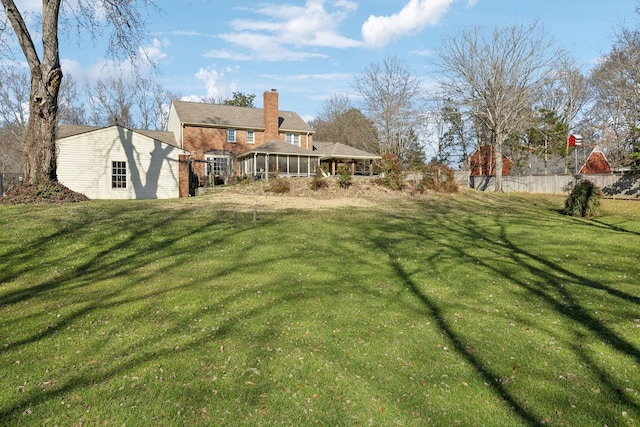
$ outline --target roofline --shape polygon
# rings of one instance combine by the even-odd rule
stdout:
[[[168,135],[173,133],[169,131],[156,131],[141,129],[132,129],[118,124],[106,125],[108,126],[97,127],[81,125],[67,125],[69,126],[86,127],[87,129],[80,132],[65,136],[61,137],[56,136],[56,141],[59,141],[83,135],[89,133],[101,131],[112,128],[120,128],[139,135],[150,140],[157,141],[163,144],[173,147],[186,153],[191,153],[180,146],[177,143],[175,144],[170,143],[146,134],[143,132],[166,132]]]
[[[233,129],[254,130],[263,131],[266,129],[263,127],[238,126],[231,124],[212,124],[208,123],[188,122],[181,122],[182,126],[214,128],[223,129]],[[295,132],[303,134],[307,134],[311,135],[316,132],[312,130],[292,129],[280,128],[277,130],[280,132]]]
[[[364,160],[368,160],[381,159],[382,157],[381,156],[373,155],[369,156],[359,155],[352,156],[348,155],[336,155],[324,154],[321,158],[322,160],[329,159],[347,159]]]
[[[237,155],[238,158],[247,157],[254,154],[275,155],[286,155],[290,156],[309,157],[317,158],[322,159],[323,157],[322,155],[314,153],[314,152],[309,150],[309,153],[289,153],[282,151],[261,151],[254,149],[248,151],[241,154]]]

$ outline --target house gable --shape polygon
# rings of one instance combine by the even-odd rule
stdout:
[[[179,157],[189,153],[176,147],[174,136],[170,132],[140,131],[131,130],[116,125],[103,128],[70,126],[62,125],[59,130],[57,142],[58,152],[57,161],[58,165],[57,170],[59,181],[73,190],[84,194],[93,199],[132,199],[173,198],[179,196]],[[114,173],[118,182],[117,186],[113,185]]]
[[[611,174],[611,169],[607,159],[600,146],[596,146],[592,151],[587,159],[585,163],[580,170],[578,174]]]

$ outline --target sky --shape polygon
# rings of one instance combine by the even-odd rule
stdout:
[[[622,24],[630,26],[639,22],[635,0],[298,0],[272,1],[218,0],[155,0],[162,10],[159,14],[152,11],[147,18],[150,40],[145,50],[157,63],[162,85],[186,100],[197,100],[206,97],[229,99],[234,91],[256,95],[255,107],[262,107],[262,93],[272,89],[278,89],[280,109],[296,112],[306,120],[314,118],[321,110],[323,101],[337,94],[347,94],[357,103],[352,87],[353,79],[369,65],[394,56],[421,79],[428,88],[437,78],[429,61],[447,38],[466,28],[480,25],[489,29],[538,21],[557,47],[565,49],[587,73],[612,46],[615,32]],[[61,44],[63,71],[79,81],[97,79],[110,73],[104,66],[105,45],[66,37]],[[16,3],[24,8],[35,7],[41,1],[21,0]]]

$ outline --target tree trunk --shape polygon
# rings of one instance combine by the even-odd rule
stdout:
[[[29,184],[56,180],[56,154],[55,141],[58,112],[58,97],[62,76],[59,55],[58,26],[61,0],[42,0],[42,60],[41,60],[25,21],[16,6],[14,0],[0,0],[24,54],[31,72],[30,106],[29,119],[24,137],[25,159],[25,181]]]
[[[494,163],[495,185],[495,192],[503,192],[502,180],[503,160],[503,141],[504,137],[500,131],[495,133],[494,151],[495,160]]]
[[[25,178],[27,183],[32,184],[47,181],[57,181],[56,166],[56,130],[58,115],[58,95],[63,73],[58,63],[53,67],[46,67],[43,63],[38,70],[32,70],[30,101],[30,114],[25,135]]]

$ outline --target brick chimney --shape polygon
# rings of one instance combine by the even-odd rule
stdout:
[[[267,142],[275,139],[279,139],[279,125],[278,102],[278,93],[276,89],[271,89],[273,90],[264,92],[264,106],[263,115],[265,131],[264,134],[264,141]]]

